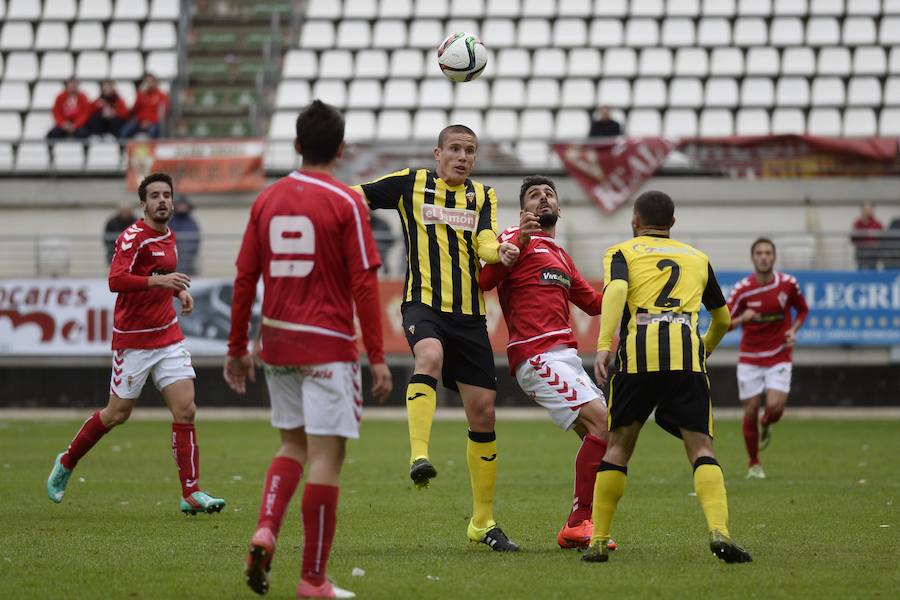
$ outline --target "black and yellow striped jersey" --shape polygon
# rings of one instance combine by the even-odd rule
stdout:
[[[363,194],[372,209],[393,208],[399,212],[403,227],[408,261],[404,300],[423,303],[438,311],[469,315],[485,315],[484,299],[478,284],[481,260],[491,264],[499,261],[499,245],[497,241],[497,199],[494,189],[471,179],[459,186],[448,186],[433,170],[422,168],[397,171],[357,187]]]
[[[706,372],[704,344],[698,330],[698,314],[702,303],[710,311],[725,305],[725,300],[707,255],[691,246],[666,237],[645,235],[633,238],[608,248],[604,258],[604,280],[608,286],[613,280],[624,280],[627,284],[627,296],[620,323],[617,365],[622,373],[680,371]]]

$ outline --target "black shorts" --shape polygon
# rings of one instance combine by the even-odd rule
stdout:
[[[493,351],[489,342],[485,316],[463,315],[440,312],[424,304],[416,302],[407,302],[401,305],[401,310],[404,332],[411,350],[419,340],[431,338],[438,339],[443,347],[442,381],[445,387],[457,391],[459,383],[495,390],[497,386]]]
[[[630,425],[636,421],[644,423],[655,407],[655,420],[660,427],[675,436],[681,438],[680,428],[713,436],[709,382],[706,373],[683,371],[670,371],[629,374],[619,373],[613,374],[610,384],[608,403],[609,429]]]

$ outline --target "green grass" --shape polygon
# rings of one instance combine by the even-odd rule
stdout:
[[[770,479],[748,482],[739,422],[719,423],[717,447],[728,485],[732,533],[755,557],[751,565],[726,565],[710,556],[702,513],[692,493],[690,469],[678,442],[651,424],[645,430],[629,470],[629,484],[612,528],[621,548],[605,565],[580,563],[577,552],[558,550],[554,538],[570,504],[572,461],[578,445],[574,434],[562,434],[547,422],[501,423],[498,427],[500,457],[495,518],[523,551],[515,555],[499,555],[465,540],[470,504],[463,423],[436,423],[431,451],[440,475],[427,492],[414,491],[407,478],[405,423],[365,422],[361,440],[350,444],[341,494],[338,530],[329,570],[336,581],[364,598],[739,598],[896,598],[900,583],[900,422],[791,421],[789,417],[776,428],[773,444],[762,456]],[[80,424],[0,422],[0,598],[192,598],[254,598],[242,580],[245,546],[254,528],[264,471],[277,445],[277,435],[264,423],[200,422],[203,487],[229,500],[224,513],[187,518],[178,513],[179,487],[169,446],[170,426],[162,422],[131,422],[107,436],[74,472],[64,504],[54,505],[45,496],[45,481],[55,454],[63,448]],[[300,534],[299,502],[295,500],[282,531],[269,598],[292,598],[299,570]],[[365,570],[364,577],[350,577],[354,566]]]

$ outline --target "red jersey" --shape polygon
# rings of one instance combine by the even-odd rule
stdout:
[[[167,111],[169,107],[169,98],[167,94],[159,88],[147,91],[138,91],[132,111],[132,117],[140,122],[148,122],[152,124],[156,124],[160,121],[161,113]]]
[[[791,362],[792,352],[790,347],[785,346],[785,334],[792,325],[791,307],[795,309],[797,322],[802,322],[808,314],[808,307],[795,278],[785,273],[773,272],[774,280],[768,283],[760,283],[753,273],[738,282],[733,289],[728,301],[729,310],[732,318],[739,316],[748,308],[758,313],[752,320],[743,324],[743,331],[739,351],[739,362],[760,366],[771,366],[783,362]]]
[[[510,269],[499,263],[486,265],[481,272],[479,284],[484,291],[497,286],[500,303],[509,334],[507,349],[510,372],[514,375],[518,365],[527,359],[557,346],[577,348],[577,342],[570,323],[570,301],[591,316],[600,314],[602,295],[586,282],[575,267],[573,261],[552,236],[533,234],[528,245],[522,249],[516,263]],[[498,236],[500,243],[513,242],[518,236],[519,227],[509,227]]]
[[[83,127],[91,115],[91,105],[85,94],[78,92],[74,95],[70,95],[67,91],[64,91],[56,97],[52,111],[56,125],[61,126],[65,123],[71,121],[78,128]]]
[[[117,294],[114,313],[112,349],[150,349],[163,347],[182,340],[183,335],[177,323],[177,317],[173,302],[173,290],[169,288],[147,288],[150,275],[176,272],[177,256],[174,233],[167,228],[164,234],[153,229],[140,219],[121,233],[117,239],[109,274],[109,289]]]
[[[354,321],[354,302],[359,313],[364,342],[371,364],[384,362],[380,307],[376,271],[381,264],[369,223],[368,211],[360,194],[326,174],[295,171],[264,190],[254,202],[236,264],[237,272],[234,288],[229,356],[241,356],[247,353],[249,318],[259,276],[264,282],[262,341],[262,358],[266,363],[276,365],[302,365],[341,361],[354,361],[358,359]]]

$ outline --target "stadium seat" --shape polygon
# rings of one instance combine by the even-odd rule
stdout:
[[[390,79],[384,84],[383,101],[383,106],[387,108],[401,108],[412,109],[417,107],[417,97],[418,87],[415,81],[411,79]]]
[[[642,108],[647,107],[660,108],[666,105],[666,85],[663,79],[659,78],[643,78],[637,79],[633,82],[633,106]]]
[[[883,76],[887,69],[887,61],[884,48],[878,47],[859,47],[854,50],[852,71],[854,75],[870,75]]]
[[[783,52],[781,63],[782,75],[811,76],[815,75],[815,56],[813,50],[807,47],[796,47],[794,48],[786,48]]]
[[[606,51],[604,55],[604,60],[603,73],[605,77],[633,77],[637,72],[637,59],[635,50],[632,48],[611,48]]]
[[[625,30],[625,42],[628,47],[637,47],[656,46],[660,43],[659,36],[659,30],[657,20],[638,18],[636,19],[628,19]]]
[[[324,49],[333,47],[336,39],[334,25],[331,21],[312,20],[306,21],[302,24],[299,41],[301,48]]]
[[[340,18],[342,6],[340,2],[333,0],[308,0],[306,7],[306,14],[304,15],[306,19],[331,19],[335,20]]]
[[[87,50],[99,50],[104,46],[105,40],[105,32],[102,25],[98,22],[76,22],[73,26],[71,32],[70,45],[70,49],[74,51]]]
[[[817,74],[821,76],[826,76],[830,75],[837,76],[849,76],[851,69],[851,60],[850,51],[844,47],[820,48],[818,55]]]
[[[5,142],[18,142],[22,135],[22,125],[20,115],[16,112],[0,112],[0,141]]]
[[[41,14],[41,0],[8,0],[6,19],[11,21],[16,20],[22,20],[35,21],[39,19]]]
[[[607,17],[622,17],[626,16],[628,7],[628,0],[594,0],[594,5],[593,12],[597,15]]]
[[[439,133],[448,123],[446,111],[440,110],[428,109],[426,110],[420,110],[415,113],[413,120],[413,138],[419,140],[427,140],[431,141],[436,140]]]
[[[394,49],[407,47],[407,28],[404,22],[397,20],[380,20],[375,22],[372,37],[372,44],[374,48]]]
[[[900,77],[888,77],[885,84],[883,101],[885,105],[892,106],[900,106]]]
[[[774,0],[774,9],[773,11],[775,16],[806,16],[807,12],[807,0]]]
[[[501,17],[516,18],[521,15],[521,0],[488,0],[485,4],[484,0],[481,0],[482,5],[487,4],[485,11],[485,16],[490,17]]]
[[[696,111],[688,109],[667,109],[663,119],[663,135],[670,137],[692,137],[697,135],[698,128]]]
[[[85,154],[85,148],[83,143],[79,141],[58,141],[52,145],[53,164],[55,171],[69,173],[79,172],[84,168]]]
[[[525,106],[529,108],[549,108],[554,109],[558,107],[560,103],[559,90],[559,85],[556,79],[549,79],[531,78],[527,84]]]
[[[412,131],[412,125],[409,112],[405,110],[384,110],[379,113],[376,134],[376,138],[380,140],[407,140],[411,137]]]
[[[287,80],[282,80],[279,84],[276,94],[275,105],[276,110],[283,109],[299,109],[308,105],[311,100],[310,93],[310,86],[307,81]]]
[[[135,83],[132,81],[115,81],[114,85],[118,94],[127,107],[131,108],[134,104],[137,91]],[[99,85],[98,88],[92,97],[97,97],[99,94]],[[165,82],[161,82],[160,88],[165,88]],[[87,84],[86,82],[81,85],[86,88]]]
[[[733,135],[734,130],[733,121],[733,117],[731,111],[723,109],[711,109],[705,109],[700,113],[699,136],[715,137],[728,136]]]
[[[553,36],[552,43],[554,47],[571,48],[575,48],[587,46],[588,42],[588,30],[586,21],[583,19],[577,19],[561,18],[555,20],[553,28]],[[518,36],[522,36],[521,28]]]
[[[842,14],[844,9],[844,0],[810,0],[811,5],[810,8],[810,15],[830,15],[837,16]]]
[[[348,79],[352,77],[353,73],[353,54],[348,50],[340,49],[338,50],[326,50],[321,53],[319,58],[320,78]]]
[[[735,134],[741,136],[769,135],[770,131],[769,122],[769,116],[767,111],[763,109],[751,108],[738,110],[735,127]]]
[[[848,15],[866,15],[875,16],[881,14],[881,4],[880,0],[854,0],[846,5],[846,10]],[[886,12],[888,8],[886,4]]]
[[[343,10],[343,18],[348,19],[373,19],[377,16],[378,0],[345,0]]]
[[[662,119],[658,110],[654,109],[646,109],[640,108],[629,111],[628,118],[626,125],[626,130],[629,136],[639,137],[648,136],[658,136],[663,132]]]
[[[530,53],[526,50],[519,48],[505,48],[498,51],[497,58],[496,77],[515,77],[526,78],[530,76],[531,72],[531,60]]]
[[[900,14],[900,0],[883,0],[883,14],[895,15]]]
[[[464,89],[451,84],[455,88],[454,92],[456,104],[463,108],[486,108],[491,104],[490,99],[490,94],[487,81],[483,80],[476,80],[468,83]],[[519,80],[496,80],[493,85],[496,90],[498,83],[502,86],[518,84],[518,95],[515,100],[521,104],[524,100],[524,83]]]
[[[553,17],[557,15],[556,6],[554,1],[538,0],[523,0],[522,9],[522,17]]]
[[[793,17],[779,17],[772,20],[770,27],[770,36],[769,43],[773,46],[778,47],[795,46],[802,45],[804,40],[804,31],[801,19]]]
[[[148,9],[147,0],[116,0],[113,16],[113,20],[130,20],[141,21],[146,19],[148,14]]]
[[[522,165],[540,168],[546,168],[551,158],[551,149],[548,144],[544,141],[525,140],[517,143],[515,151],[517,159]]]
[[[876,106],[881,104],[881,100],[882,94],[881,85],[878,79],[874,77],[855,77],[850,79],[848,89],[847,104],[850,106]]]
[[[747,77],[742,80],[741,87],[741,94],[740,105],[747,107],[771,107],[774,103],[775,96],[774,87],[772,80],[768,78]]]
[[[632,16],[651,17],[662,17],[664,10],[664,0],[631,0],[630,5],[630,13]]]
[[[472,108],[487,108],[487,106],[502,108],[520,108],[524,106],[525,98],[525,81],[517,79],[498,79],[493,84],[491,91],[490,102],[486,102],[487,98],[478,94],[471,99],[466,97],[469,95],[461,92],[457,98],[457,102],[461,107]],[[485,102],[479,102],[483,97]]]
[[[161,80],[168,81],[177,78],[177,53],[174,51],[152,51],[147,54],[145,66],[146,72],[152,73]]]
[[[883,46],[887,46],[900,44],[900,17],[885,17],[881,19],[879,34],[879,43]]]
[[[30,52],[23,52],[17,51],[6,54],[5,77],[6,80],[26,81],[34,81],[38,76],[38,65],[37,54]]]
[[[844,113],[842,135],[848,137],[865,137],[877,135],[877,121],[875,111],[869,108],[849,108]]]
[[[4,142],[0,144],[0,172],[5,173],[11,171],[14,165],[14,153],[12,144]]]
[[[36,111],[31,111],[26,116],[22,133],[22,139],[27,141],[36,140],[44,140],[47,134],[54,125],[53,117],[50,112]]]
[[[480,36],[482,39],[491,40],[490,45],[494,48],[503,48],[515,46],[516,36],[516,32],[514,22],[509,19],[505,19],[489,18],[482,22],[482,32]],[[430,42],[433,46],[433,37]]]
[[[749,17],[739,17],[734,24],[734,44],[742,47],[766,45],[768,38],[768,32],[765,21],[761,18]]]
[[[346,104],[349,109],[376,109],[382,107],[382,89],[381,82],[375,80],[359,79],[355,79],[349,82],[349,89]],[[318,86],[325,83],[325,80],[320,80],[315,84]],[[333,82],[342,84],[344,82]]]
[[[742,76],[744,73],[744,55],[741,49],[731,47],[713,48],[710,58],[710,74],[714,76]]]
[[[885,108],[881,111],[879,123],[879,135],[884,136],[900,136],[900,108]]]
[[[413,8],[412,0],[395,0],[391,2],[378,2],[378,19],[406,19],[412,14]],[[458,14],[466,13],[466,6],[473,4],[473,0],[456,0],[456,5],[458,5]],[[482,3],[476,2],[480,5]]]
[[[689,76],[704,77],[708,75],[708,56],[706,50],[698,48],[680,48],[676,51],[675,60],[675,76]]]
[[[557,112],[555,124],[555,139],[577,139],[586,137],[589,132],[590,126],[590,120],[588,112],[584,110],[563,109]]]
[[[354,59],[353,76],[357,78],[362,78],[369,77],[377,79],[387,78],[389,71],[389,57],[387,51],[378,49],[363,49],[355,53]]]
[[[786,107],[805,107],[809,105],[809,85],[806,78],[796,77],[783,77],[778,80],[776,88],[776,105]]]
[[[483,116],[482,111],[478,110],[464,109],[455,109],[451,111],[448,123],[466,123],[479,137],[484,133],[483,126]]]
[[[593,19],[590,26],[589,41],[589,45],[593,47],[608,48],[622,46],[624,42],[624,34],[621,21],[609,19]]]
[[[95,79],[100,80],[109,77],[109,70],[108,53],[99,51],[84,51],[79,54],[76,60],[76,77],[83,80]]]
[[[448,0],[416,0],[413,15],[416,19],[431,18],[446,18],[449,11],[449,4]]]
[[[805,133],[805,121],[803,111],[799,109],[789,108],[778,108],[773,111],[771,123],[771,135],[792,134],[801,134]]]
[[[144,25],[143,31],[141,47],[144,51],[151,50],[175,50],[177,46],[177,35],[174,23],[170,22],[149,22]]]
[[[454,104],[454,84],[445,78],[424,79],[420,82],[418,94],[419,102],[419,106],[425,108],[431,108],[450,109]],[[487,90],[483,88],[483,93],[487,95]]]
[[[2,77],[4,70],[4,65],[3,54],[4,53],[0,52],[0,77]],[[0,0],[1,3],[3,1],[1,0]]]
[[[149,18],[152,20],[166,20],[177,21],[180,13],[180,0],[152,0],[150,9]]]
[[[560,48],[541,48],[535,50],[533,55],[532,76],[537,77],[547,77],[556,78],[560,76],[560,67],[566,64],[566,52]]]
[[[877,38],[876,33],[875,23],[873,19],[866,17],[849,17],[844,19],[842,30],[842,43],[846,46],[857,46],[874,44]]]
[[[360,141],[369,141],[374,140],[376,133],[376,117],[374,111],[364,110],[350,110],[345,113],[346,125],[346,139],[351,142]]]
[[[406,77],[419,78],[423,76],[425,71],[425,63],[423,54],[420,50],[401,49],[392,51],[390,65],[390,77]]]
[[[697,37],[697,44],[704,47],[725,46],[731,45],[731,27],[728,20],[721,18],[703,18],[699,21]]]
[[[888,72],[893,74],[900,73],[900,45],[892,48],[889,55],[888,66]]]
[[[734,78],[709,78],[706,83],[705,96],[704,105],[708,107],[735,107],[738,103],[738,86]]]
[[[77,12],[77,0],[44,0],[43,14],[42,18],[43,22],[52,21],[71,21],[75,19]]]
[[[811,46],[834,46],[840,44],[840,33],[837,19],[832,17],[814,17],[807,20],[806,35],[806,45]]]
[[[79,21],[93,20],[106,21],[110,20],[112,16],[112,0],[91,0],[89,1],[81,1],[79,5],[79,11],[77,17]]]
[[[638,72],[640,76],[671,77],[673,69],[673,61],[671,51],[667,48],[645,48],[641,50],[639,59]]]
[[[347,92],[345,83],[343,81],[331,80],[318,80],[313,84],[312,97],[320,99],[325,102],[334,105],[335,107],[342,108],[347,105]]]
[[[43,80],[64,80],[73,76],[74,72],[74,63],[72,56],[69,52],[50,51],[44,53],[42,57],[39,77]]]
[[[32,91],[30,106],[31,110],[50,110],[54,103],[56,97],[62,89],[60,82],[56,81],[37,81]]]
[[[842,126],[840,113],[837,109],[829,108],[825,109],[811,109],[808,115],[807,126],[807,134],[811,135],[830,136],[840,136]]]
[[[408,43],[410,47],[431,50],[435,48],[445,36],[442,26],[440,21],[432,20],[414,20],[410,26]]]
[[[298,167],[299,162],[299,158],[290,142],[284,142],[268,141],[264,156],[264,168],[268,171],[288,172]]]
[[[780,62],[778,50],[769,46],[755,47],[747,49],[746,64],[746,74],[753,76],[775,76],[779,73]]]
[[[140,41],[140,30],[137,22],[131,21],[112,22],[107,29],[106,42],[106,50],[130,50],[138,48]]]
[[[592,7],[592,0],[559,0],[557,7],[559,15],[563,17],[581,17],[586,18],[591,15]]]
[[[528,18],[519,21],[517,35],[517,47],[532,48],[530,49],[547,47],[551,45],[552,38],[549,20]]]
[[[740,0],[738,6],[738,14],[742,16],[752,16],[767,17],[772,14],[771,0]]]
[[[471,19],[466,19],[454,18],[446,21],[445,26],[445,32],[466,32],[476,34],[481,30],[480,25],[478,21]]]
[[[703,3],[701,12],[703,16],[710,16],[731,17],[735,15],[736,11],[736,5],[735,0],[703,0]]]
[[[112,54],[110,65],[110,77],[114,79],[127,79],[138,80],[143,76],[144,72],[143,55],[137,51],[117,51]]]
[[[631,87],[629,81],[625,79],[615,78],[604,78],[599,81],[598,87],[597,98],[598,104],[607,105],[612,107],[623,108],[631,106]]]
[[[703,88],[700,79],[694,78],[676,78],[671,81],[668,98],[670,106],[675,107],[681,107],[698,108],[702,106],[703,100]]]
[[[4,81],[0,80],[0,111],[27,111],[30,105],[30,92],[28,84],[24,82],[8,81]]]
[[[342,48],[358,49],[371,47],[371,29],[369,23],[365,21],[355,20],[346,20],[339,23],[337,31],[337,47]]]
[[[18,146],[14,171],[18,172],[37,173],[45,174],[49,170],[50,164],[50,157],[47,144],[43,142],[23,142]]]
[[[839,78],[831,77],[818,77],[813,80],[811,98],[813,106],[842,106],[845,102],[845,90],[843,81]]]
[[[282,71],[282,76],[287,79],[293,78],[302,79],[311,79],[315,78],[318,72],[318,61],[316,53],[310,50],[290,50],[286,54]]]
[[[2,30],[0,30],[0,50],[30,50],[34,45],[34,32],[31,23],[8,21],[2,25]]]
[[[568,78],[563,81],[561,95],[561,106],[567,108],[578,108],[591,109],[596,106],[595,95],[595,85],[591,79],[586,79]]]
[[[69,30],[67,24],[59,22],[43,21],[38,25],[35,37],[34,49],[39,51],[44,50],[61,50],[68,49],[69,43]]]
[[[519,123],[516,111],[504,109],[493,109],[486,112],[485,125],[486,135],[489,140],[496,141],[502,141],[511,140],[517,138],[519,133]]]
[[[554,121],[552,112],[548,110],[538,109],[530,109],[522,112],[520,117],[519,132],[519,138],[524,139],[533,139],[544,140],[554,138],[554,130],[553,132]]]
[[[268,136],[268,140],[293,140],[296,134],[295,132],[296,112],[292,111],[280,111],[274,113],[270,120]],[[348,126],[347,132],[349,135],[352,131]]]

